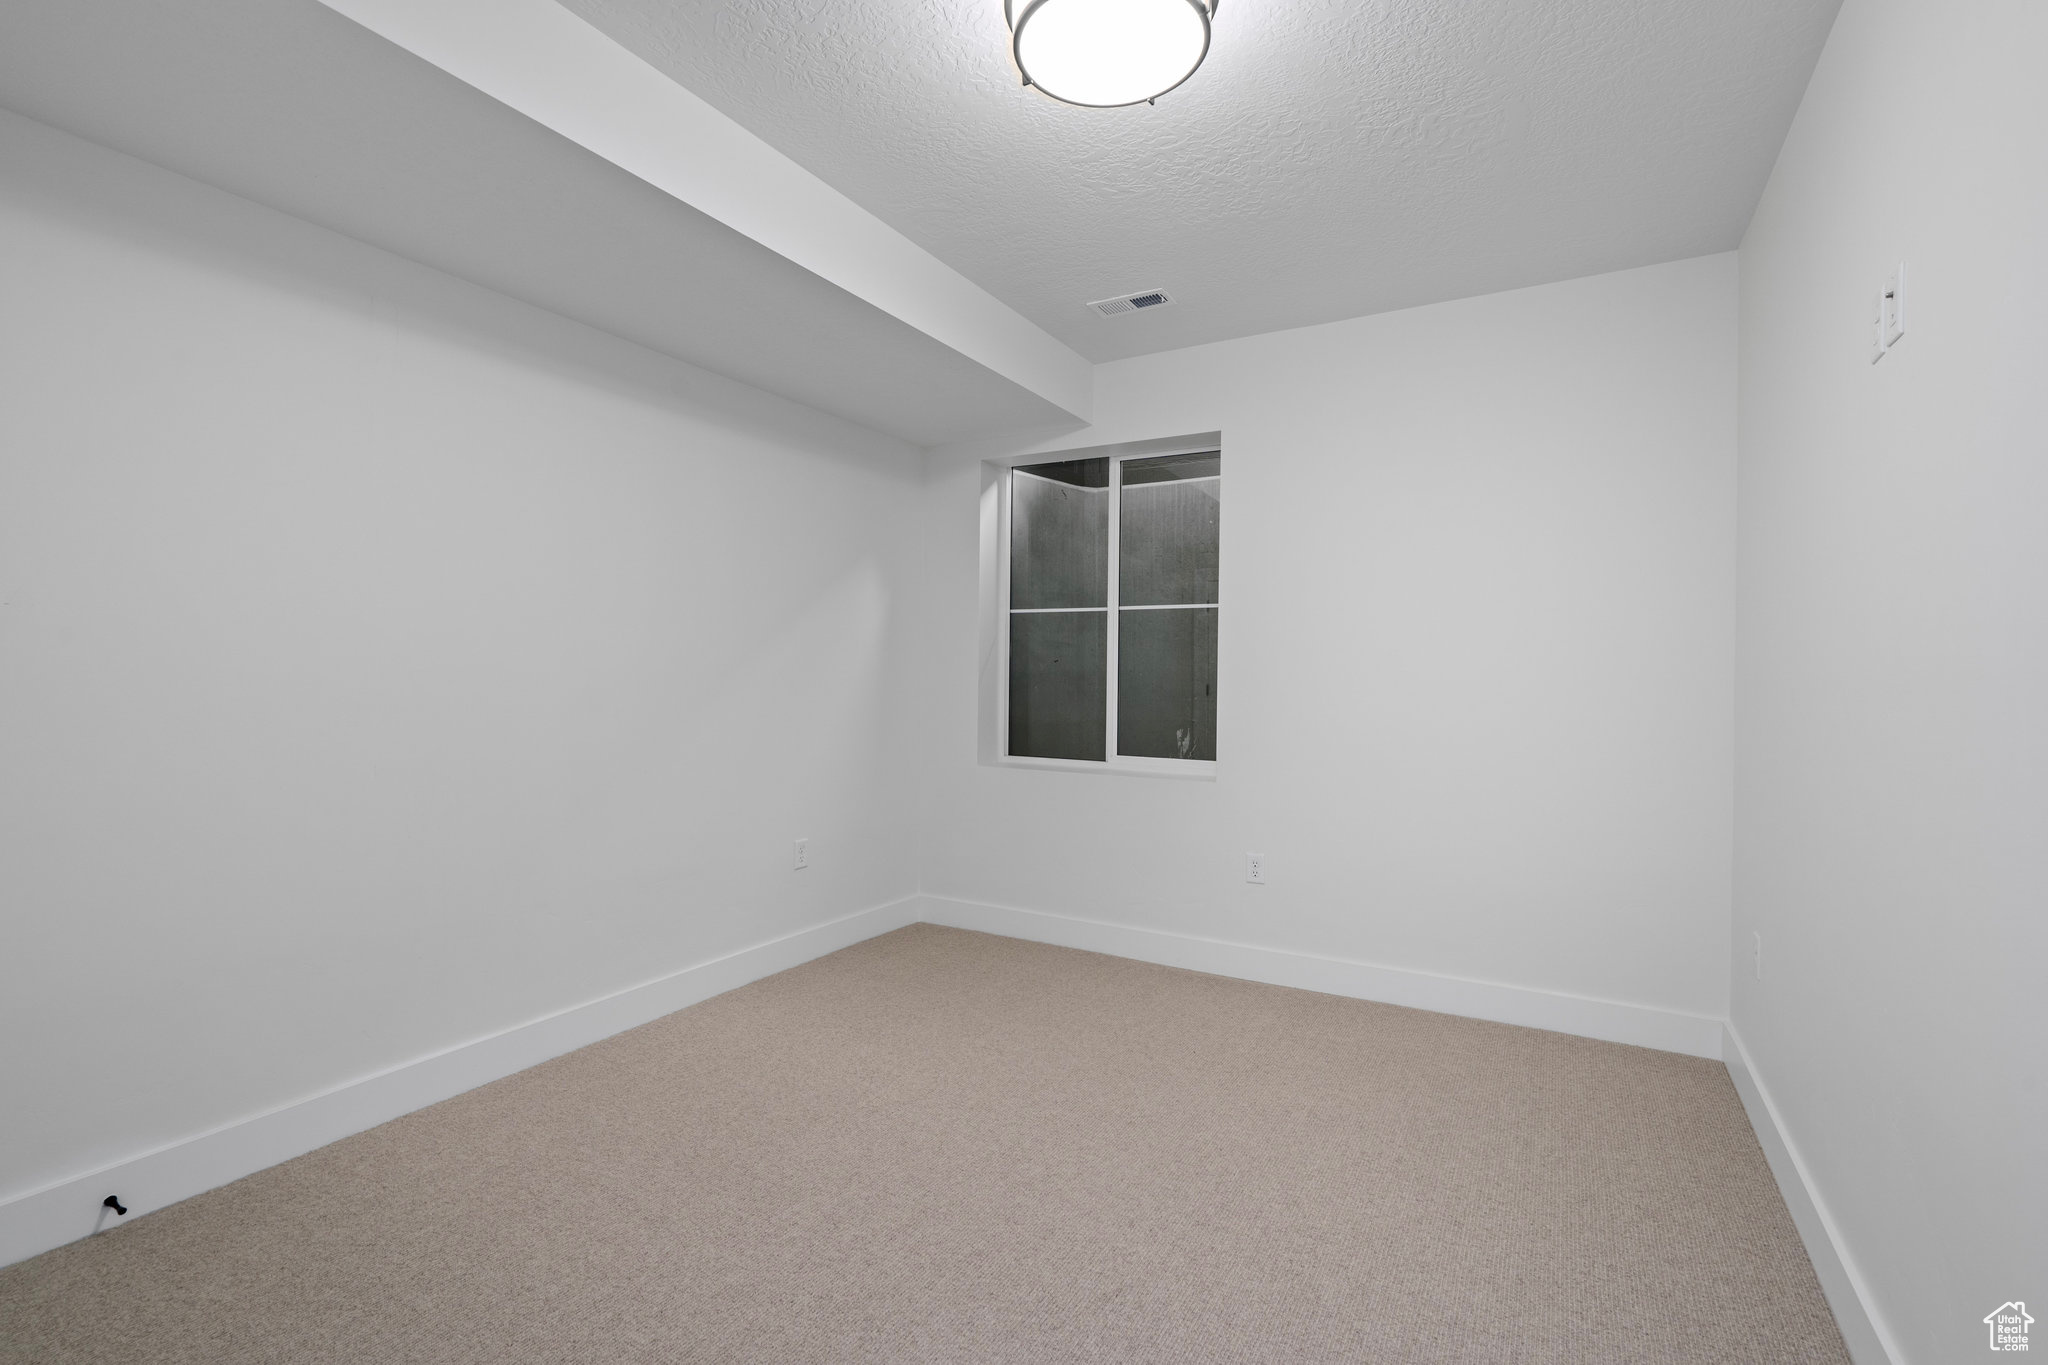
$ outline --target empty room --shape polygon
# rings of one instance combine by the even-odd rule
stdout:
[[[2048,1268],[2048,6],[2013,0],[0,0],[0,1363],[195,1365],[702,1362],[1359,1362],[1363,1365],[1936,1365],[2028,1350]]]

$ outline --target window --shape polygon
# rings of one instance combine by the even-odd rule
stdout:
[[[1219,587],[1220,452],[1214,451],[1076,459],[1017,467],[1008,476],[1005,754],[1013,758],[1099,762],[1126,767],[1211,763],[1217,756],[1216,717]]]

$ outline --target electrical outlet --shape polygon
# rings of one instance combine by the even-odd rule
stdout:
[[[1264,885],[1266,881],[1266,860],[1264,854],[1247,852],[1246,857],[1246,881],[1251,884]]]
[[[793,866],[795,870],[805,870],[808,866],[808,838],[798,838],[794,844],[794,859]]]
[[[1756,980],[1763,981],[1761,937],[1760,932],[1753,932],[1753,955],[1754,973]]]

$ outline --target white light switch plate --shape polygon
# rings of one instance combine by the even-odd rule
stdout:
[[[1906,329],[1906,266],[1901,262],[1887,282],[1884,297],[1884,312],[1883,329],[1884,343],[1887,351],[1904,337]]]
[[[1906,266],[1902,263],[1895,269],[1875,295],[1870,323],[1871,329],[1871,363],[1876,364],[1906,333]]]

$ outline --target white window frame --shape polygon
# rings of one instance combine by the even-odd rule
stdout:
[[[1207,780],[1215,779],[1220,760],[1159,758],[1119,755],[1117,749],[1120,623],[1120,536],[1123,463],[1184,454],[1222,453],[1220,433],[1083,450],[1042,452],[1001,462],[995,482],[995,687],[994,692],[995,762],[1000,766],[1064,771],[1101,772]],[[1008,751],[1010,724],[1010,602],[1012,479],[1017,471],[1036,465],[1103,458],[1110,459],[1107,564],[1106,634],[1105,759],[1101,761],[1016,755]],[[1134,610],[1202,607],[1218,612],[1218,753],[1222,754],[1221,687],[1223,640],[1220,531],[1218,601],[1130,608]],[[1097,609],[1039,609],[1072,611]]]

